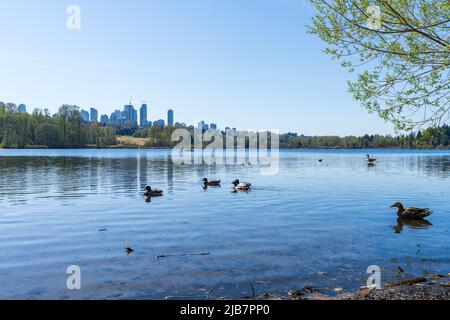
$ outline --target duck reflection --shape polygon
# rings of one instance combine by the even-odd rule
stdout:
[[[404,226],[406,226],[411,229],[427,229],[432,226],[432,223],[426,220],[415,220],[399,218],[397,220],[397,225],[393,227],[395,233],[400,233],[404,230]]]

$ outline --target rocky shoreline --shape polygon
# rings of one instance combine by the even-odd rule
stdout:
[[[448,275],[429,275],[426,277],[421,277],[400,281],[386,285],[381,289],[375,289],[361,288],[357,293],[346,293],[335,296],[321,295],[320,290],[306,285],[303,289],[289,292],[290,299],[297,300],[450,300],[450,274]]]

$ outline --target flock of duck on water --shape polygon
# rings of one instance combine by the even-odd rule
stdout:
[[[422,220],[427,217],[433,213],[427,208],[421,208],[409,207],[405,208],[401,202],[397,202],[390,207],[392,208],[396,208],[398,218],[409,220]],[[247,182],[241,182],[238,178],[231,183],[234,185],[234,192],[246,192],[250,191],[252,184]],[[144,195],[149,199],[153,197],[159,197],[163,196],[163,191],[161,190],[152,189],[150,186],[147,186],[144,191]],[[221,187],[221,180],[208,180],[207,178],[203,178],[203,186],[205,189],[209,187]],[[368,166],[374,166],[377,159],[372,157],[368,154],[366,154]],[[323,163],[323,158],[318,161]]]

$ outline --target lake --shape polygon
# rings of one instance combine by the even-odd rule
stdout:
[[[252,296],[252,285],[257,296],[267,293],[287,297],[290,290],[297,290],[307,285],[316,287],[324,294],[336,294],[334,288],[343,288],[341,292],[351,292],[366,284],[368,265],[380,265],[383,284],[428,273],[450,273],[450,151],[322,150],[281,150],[278,174],[271,176],[261,175],[258,165],[208,165],[172,164],[169,150],[0,150],[0,299],[199,299],[238,298]],[[434,211],[427,224],[398,223],[395,210],[389,207],[396,201],[419,207],[428,207]],[[66,269],[71,265],[79,266],[81,271],[81,290],[68,290]],[[254,184],[250,193],[233,193],[231,182],[236,178]],[[164,190],[165,196],[148,202],[142,195],[145,185]],[[222,187],[203,189],[201,180],[205,177],[222,180]],[[365,157],[368,152],[378,159],[376,166],[368,166]],[[125,245],[136,250],[130,256],[124,252]],[[405,270],[399,275],[397,265]]]

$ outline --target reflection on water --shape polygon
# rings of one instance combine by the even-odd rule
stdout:
[[[448,273],[450,269],[450,243],[449,238],[450,216],[450,152],[420,152],[380,151],[375,155],[378,160],[376,166],[368,166],[364,151],[281,151],[280,170],[276,176],[262,176],[257,165],[205,165],[175,164],[170,161],[170,150],[0,150],[0,249],[2,253],[0,264],[0,298],[104,298],[108,299],[181,297],[197,299],[252,296],[251,282],[257,295],[268,292],[285,295],[308,284],[331,293],[336,286],[353,291],[366,283],[366,268],[373,264],[381,266],[384,283],[396,278],[391,266],[401,266],[407,275],[419,275],[423,272]],[[409,206],[430,207],[434,212],[428,221],[400,221],[389,206],[398,200]],[[82,272],[82,290],[78,292],[66,291],[66,270],[69,265],[79,265]],[[252,182],[252,192],[236,194],[231,183],[236,179]],[[164,190],[164,197],[148,199],[142,194],[146,185]],[[204,187],[203,177],[222,180],[222,187]],[[124,255],[125,245],[135,249],[132,255]],[[165,255],[171,259],[154,259]]]
[[[393,227],[395,233],[401,233],[403,230],[404,226],[407,226],[408,228],[415,229],[426,229],[432,226],[432,223],[424,219],[425,220],[415,220],[399,218],[397,220],[397,225]]]

